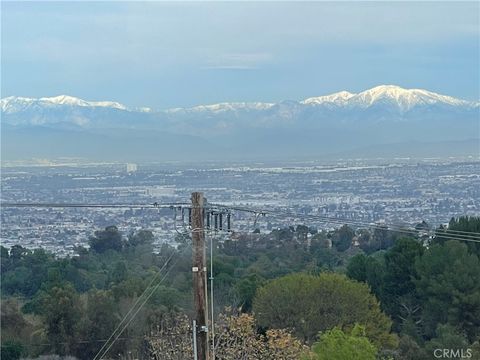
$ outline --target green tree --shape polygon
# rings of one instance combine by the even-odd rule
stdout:
[[[258,287],[264,282],[263,278],[255,274],[251,274],[241,279],[235,284],[234,289],[235,294],[242,308],[242,311],[247,312],[251,311],[255,294]]]
[[[367,337],[378,346],[387,347],[396,347],[396,337],[390,333],[391,321],[385,314],[381,312],[379,304],[375,297],[371,294],[367,285],[350,280],[344,275],[329,273],[323,273],[317,276],[299,273],[289,275],[273,280],[258,290],[254,301],[253,310],[257,317],[259,325],[268,328],[286,328],[293,329],[296,336],[310,342],[314,340],[319,331],[324,331],[337,326],[343,329],[351,328],[356,323],[365,324]]]
[[[67,283],[60,286],[54,286],[47,291],[42,298],[41,314],[44,318],[46,334],[52,350],[57,354],[62,355],[70,354],[73,350],[77,339],[79,321],[82,313],[80,299],[78,294],[75,290],[72,285]]]
[[[398,351],[399,355],[399,359],[404,360],[422,360],[430,358],[425,352],[425,350],[411,337],[407,335],[403,335],[400,337]]]
[[[352,229],[347,225],[343,225],[342,227],[334,231],[333,235],[332,236],[332,244],[337,250],[341,252],[345,251],[350,248],[353,238],[355,234],[354,230]]]
[[[319,339],[312,347],[313,355],[303,358],[306,360],[343,360],[347,359],[356,360],[375,360],[377,355],[378,350],[369,340],[365,335],[365,327],[355,324],[353,328],[350,332],[345,332],[337,327],[320,334]]]
[[[437,244],[428,249],[423,256],[416,261],[416,270],[418,278],[415,282],[418,294],[422,303],[422,319],[425,332],[428,337],[434,337],[438,324],[447,323],[457,327],[466,333],[469,340],[474,341],[480,334],[480,260],[475,254],[469,253],[467,245],[451,239],[442,245]]]
[[[7,341],[2,343],[1,347],[0,358],[3,360],[16,360],[20,359],[20,358],[25,351],[25,350],[23,346],[20,342],[16,341]]]
[[[96,342],[99,339],[107,339],[112,333],[119,319],[118,313],[111,292],[100,290],[91,290],[88,294],[83,316],[78,333],[80,339],[87,341],[76,349],[76,355],[82,359],[93,359],[103,343]],[[121,343],[117,343],[113,353],[118,353],[118,347],[123,345]]]
[[[470,347],[467,339],[454,327],[450,325],[446,324],[439,324],[436,330],[436,337],[431,340],[425,344],[425,353],[431,356],[434,354],[435,349],[440,349],[465,350]]]
[[[449,240],[449,236],[453,233],[448,234],[448,230],[453,231],[480,233],[480,217],[467,216],[463,216],[458,218],[452,218],[449,223],[448,228],[441,228],[437,230],[437,237],[432,241],[435,243],[442,244]],[[467,242],[467,245],[470,251],[474,253],[480,257],[480,242]],[[441,234],[445,230],[445,235]]]
[[[410,238],[401,238],[396,242],[394,246],[387,251],[385,255],[385,275],[383,279],[383,286],[381,292],[381,299],[383,307],[387,313],[391,315],[396,324],[400,324],[402,320],[412,316],[417,306],[416,289],[414,281],[416,276],[415,260],[423,254],[424,248],[418,241]]]
[[[351,258],[347,266],[347,276],[350,278],[358,281],[367,283],[370,287],[372,292],[378,297],[376,298],[381,298],[381,292],[383,284],[383,278],[385,274],[385,268],[378,260],[371,256],[366,256],[363,254],[358,254]]]
[[[141,230],[137,232],[129,235],[127,245],[130,247],[134,247],[143,246],[145,245],[150,246],[153,244],[154,238],[152,231],[148,230]]]
[[[102,230],[97,231],[93,234],[96,236],[90,238],[89,241],[90,248],[94,251],[98,253],[103,253],[109,250],[121,251],[123,245],[122,238],[121,234],[116,226],[109,226]]]

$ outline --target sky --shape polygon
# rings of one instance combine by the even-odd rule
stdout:
[[[12,96],[41,97],[65,94],[88,100],[113,100],[132,106],[146,106],[159,109],[232,101],[278,102],[284,100],[300,100],[344,90],[358,92],[382,84],[393,84],[408,88],[421,88],[469,100],[478,100],[480,96],[480,2],[177,2],[74,2],[9,2],[1,1],[1,97]]]

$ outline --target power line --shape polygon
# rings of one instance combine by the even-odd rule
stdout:
[[[383,225],[368,223],[363,221],[316,215],[306,215],[278,210],[256,209],[238,206],[232,206],[216,203],[208,203],[209,206],[249,213],[267,215],[273,216],[277,214],[283,214],[284,216],[306,218],[328,223],[346,224],[354,226],[361,226],[375,228],[384,230],[417,235],[424,230],[410,229],[405,229],[402,225],[396,224],[387,224]],[[159,203],[156,202],[151,204],[89,204],[67,203],[0,203],[0,207],[27,208],[27,207],[44,208],[139,208],[143,209],[150,208],[172,208],[189,205],[189,203],[181,202]],[[455,240],[464,241],[480,242],[480,233],[467,231],[446,229],[444,230],[434,230],[433,235],[444,237]]]
[[[93,339],[89,340],[80,340],[68,342],[46,343],[27,343],[24,345],[33,347],[42,346],[62,345],[77,344],[84,344],[99,343],[108,341],[108,339]],[[153,338],[151,339],[161,338],[169,336],[179,336],[183,335],[190,334],[190,330],[183,333],[182,332],[168,333],[162,333],[162,335],[149,335],[137,336],[120,337],[116,340],[118,341],[133,340],[140,339]],[[1,347],[6,347],[6,345],[1,345]]]
[[[115,334],[118,330],[123,322],[128,316],[128,313],[122,321],[117,327],[107,341],[97,353],[94,358],[94,360],[98,359],[102,359],[108,352],[113,345],[118,339],[123,332],[130,324],[145,304],[151,297],[162,283],[168,275],[170,271],[176,264],[179,261],[180,257],[190,246],[186,246],[178,255],[178,257],[172,265],[166,272],[160,280],[150,291],[143,301],[123,327],[117,335],[115,336]],[[141,299],[144,294],[146,294],[148,287],[137,300]],[[165,264],[167,264],[174,254],[176,254],[174,251]],[[135,307],[139,301],[138,300],[129,312],[130,313]],[[114,335],[115,337],[108,346],[107,345]]]
[[[381,230],[393,231],[413,235],[418,235],[422,233],[422,230],[412,229],[406,229],[400,225],[389,224],[381,225],[354,220],[316,215],[310,215],[294,213],[281,210],[277,210],[255,209],[243,207],[223,205],[224,204],[213,204],[216,206],[231,209],[237,211],[266,215],[273,217],[294,217],[319,221],[328,223],[345,224],[356,226],[361,226],[375,228]],[[446,237],[454,240],[463,241],[480,242],[480,233],[464,231],[461,235],[454,233],[451,235],[441,230],[435,230],[432,234],[439,236]]]
[[[155,202],[150,204],[92,204],[70,203],[21,203],[0,203],[0,208],[138,208],[142,209],[151,208],[155,209],[162,208],[170,208],[173,206],[184,206],[189,204],[187,203],[176,202],[168,203],[159,203]]]
[[[147,291],[154,283],[160,274],[167,265],[175,253],[176,252],[172,252],[168,258],[160,269],[155,275],[143,292],[137,299],[130,309],[117,326],[107,341],[107,343],[109,342],[114,335],[123,324],[126,320],[128,316],[132,313],[133,309],[138,305],[141,300],[141,299]],[[99,353],[104,349],[105,343],[100,350]],[[95,356],[94,360],[95,360],[97,356]]]
[[[329,222],[338,224],[339,225],[344,225],[344,224],[361,227],[360,226],[372,228],[376,229],[401,233],[409,235],[418,236],[425,232],[427,234],[438,236],[449,239],[461,241],[480,242],[480,238],[474,235],[467,237],[464,235],[459,235],[455,236],[455,234],[451,235],[442,232],[436,231],[425,231],[414,229],[407,229],[399,227],[386,224],[384,225],[378,225],[364,222],[354,221],[346,219],[332,218],[325,217],[312,215],[308,215],[294,214],[294,216],[290,213],[278,214],[272,213],[271,216],[276,217],[283,217],[287,216],[290,217],[297,217],[305,219],[314,220],[329,223]]]

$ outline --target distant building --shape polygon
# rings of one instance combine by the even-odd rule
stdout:
[[[126,169],[127,173],[133,173],[137,171],[137,164],[131,163],[127,163],[126,165]]]

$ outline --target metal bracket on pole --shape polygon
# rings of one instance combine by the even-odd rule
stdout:
[[[193,350],[194,360],[197,360],[197,345],[196,332],[197,328],[196,324],[196,320],[194,318],[192,326],[193,342]]]

